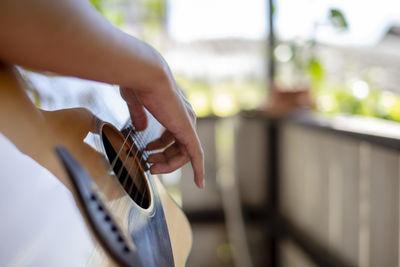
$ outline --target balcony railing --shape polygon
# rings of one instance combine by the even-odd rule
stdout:
[[[241,116],[234,120],[234,173],[240,193],[240,197],[254,266],[399,266],[399,247],[400,159],[399,155],[400,147],[400,126],[394,123],[368,119],[345,117],[338,117],[330,120],[320,119],[307,115],[294,118],[275,120],[259,116]],[[214,118],[199,120],[199,133],[205,147],[208,178],[206,191],[198,194],[191,191],[187,185],[183,194],[184,207],[195,226],[195,242],[196,240],[196,225],[219,225],[221,232],[212,236],[222,242],[227,242],[227,237],[224,231],[224,215],[217,175],[218,168],[216,161],[218,152],[215,148],[215,127],[221,120]]]

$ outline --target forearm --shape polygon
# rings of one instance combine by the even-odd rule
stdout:
[[[204,186],[204,173],[203,154],[199,140],[195,131],[195,115],[190,105],[181,94],[166,63],[156,51],[142,42],[120,31],[109,23],[84,0],[0,0],[0,60],[38,70],[45,70],[68,75],[115,84],[122,85],[122,94],[127,102],[131,113],[132,122],[142,130],[145,126],[145,114],[143,106],[166,128],[165,137],[154,141],[153,145],[147,148],[153,150],[165,149],[165,151],[153,155],[151,173],[159,173],[170,172],[180,167],[190,160],[192,164],[195,176],[196,184],[200,187]]]
[[[0,4],[0,60],[20,65],[37,70],[43,70],[55,72],[60,74],[76,76],[83,78],[121,85],[139,90],[146,90],[157,89],[152,84],[166,79],[166,70],[159,54],[142,42],[122,32],[113,26],[96,11],[90,5],[86,0],[2,0]]]

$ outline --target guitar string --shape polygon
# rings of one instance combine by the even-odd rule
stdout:
[[[149,140],[149,135],[154,132],[152,128],[155,125],[151,125],[146,130],[144,135],[140,133],[144,132],[135,131],[129,135],[132,139],[135,146],[137,144],[137,150],[134,157],[131,162],[132,163],[123,180],[123,187],[125,188],[128,177],[131,177],[132,182],[127,192],[131,197],[135,201],[136,201],[138,193],[142,194],[142,197],[139,205],[142,206],[145,195],[147,193],[147,189],[146,185],[143,194],[141,191],[143,190],[141,186],[138,186],[134,197],[132,194],[133,187],[136,183],[138,175],[140,171],[140,167],[137,168],[134,177],[130,175],[132,168],[135,164],[138,153],[142,150],[142,154],[138,162],[138,166],[143,162],[143,158],[149,153],[145,149],[145,143],[142,139]],[[120,180],[122,173],[120,170],[117,175]],[[121,166],[123,167],[126,165],[127,157]],[[130,154],[133,147],[133,144],[129,150],[128,154]],[[144,182],[139,185],[147,184]]]
[[[129,158],[129,156],[131,153],[135,144],[133,141],[133,145],[130,145],[130,148],[127,153],[128,156],[125,158],[124,162],[120,162],[122,163],[120,168],[118,172],[116,175],[118,178],[119,180],[121,177],[122,171],[125,166],[127,161]],[[136,131],[134,129],[132,132],[133,126],[126,137],[127,141],[131,136],[133,139],[132,133]],[[137,150],[135,154],[134,160],[136,160],[136,158],[138,154],[139,150]],[[125,181],[122,183],[125,184]],[[125,144],[122,145],[125,146]],[[128,173],[129,175],[129,172]]]
[[[114,167],[122,151],[124,151],[124,147],[128,139],[128,138],[132,138],[132,143],[126,158],[126,160],[131,153],[132,149],[135,144],[134,140],[134,130],[135,129],[131,128],[128,133],[128,134],[123,143],[117,154],[116,158],[114,158],[113,163],[110,167],[110,169]],[[144,136],[139,133],[141,132],[137,132],[137,136],[136,140],[143,145],[145,143],[141,139],[146,139],[153,131],[150,127]],[[96,147],[105,155],[106,153],[104,146],[101,143],[101,138],[94,138],[94,142]],[[111,201],[107,201],[107,205],[111,211],[112,210],[117,211],[118,207],[123,207],[119,205],[118,206],[118,202]],[[139,144],[138,148],[133,159],[132,158],[132,163],[126,176],[124,180],[126,179],[135,163],[137,157],[140,150]],[[143,146],[143,153],[139,161],[139,165],[142,160],[145,153],[145,146]],[[109,185],[112,179],[108,179],[105,188]],[[142,206],[143,202],[143,197],[139,205]],[[131,188],[134,183],[134,179],[132,180]],[[135,178],[136,178],[138,171],[136,171]],[[125,165],[126,161],[125,161],[121,168]],[[104,185],[102,190],[104,193],[105,187],[104,189]],[[143,196],[147,193],[145,191]],[[130,191],[129,195],[131,195],[131,190]],[[126,182],[124,181],[124,187]],[[136,169],[139,170],[139,167]]]
[[[141,207],[143,203],[143,201],[144,197],[145,199],[145,195],[147,192],[146,188],[146,184],[145,182],[143,183],[145,186],[145,190],[142,195],[142,198],[139,204]],[[140,183],[140,188],[137,188],[137,190],[135,194],[134,199],[137,199],[137,196],[140,191],[141,194],[142,188],[142,183]],[[133,179],[135,183],[137,180],[138,175],[140,171],[139,167],[136,171],[134,178]],[[138,136],[137,141],[141,143],[141,147],[142,145],[145,149],[145,146],[143,144],[142,138],[139,137],[141,136]],[[132,191],[133,187],[131,187],[129,191],[129,194],[132,194]],[[145,156],[146,151],[144,150],[143,149],[143,154],[141,155]],[[139,161],[139,165],[141,162],[142,161]]]
[[[138,144],[138,148],[132,161],[132,163],[123,181],[123,187],[125,188],[127,180],[132,169],[135,164],[136,159],[141,149],[143,150],[142,154],[138,162],[140,165],[146,155],[148,158],[148,153],[145,149],[145,143],[142,139],[147,139],[152,132],[152,127],[148,127],[145,135],[140,135],[140,132],[137,132],[135,139],[134,135],[134,131],[133,127],[131,127],[124,141],[119,149],[117,154],[110,165],[109,172],[111,172],[114,168],[119,159],[127,141],[131,137],[133,141],[127,155],[130,155],[133,148],[135,144],[134,140],[136,139]],[[138,167],[132,180],[132,183],[127,193],[131,196],[133,188],[133,186],[136,182],[140,168]],[[120,169],[116,175],[119,180],[121,177],[122,171],[125,166],[127,161],[129,157],[127,156],[122,164]],[[142,205],[144,199],[147,192],[147,187],[145,181],[144,183],[140,183],[140,185],[144,184],[144,191],[141,198],[140,205]],[[136,199],[138,192],[143,191],[142,186],[139,187],[141,188],[137,187],[136,195],[132,198]],[[106,183],[102,190],[107,190],[110,183]],[[104,153],[105,152],[102,145],[98,145]],[[152,138],[154,137],[154,133],[153,133]],[[100,140],[95,140],[98,142]]]
[[[126,185],[126,184],[129,179],[128,178],[130,175],[130,171],[131,173],[132,168],[135,164],[136,159],[139,152],[139,148],[138,150],[137,148],[134,156],[132,160],[131,159],[132,164],[131,165],[127,171],[124,179],[123,180],[122,184],[125,189]],[[128,155],[127,158],[131,155],[131,152],[133,148],[135,145],[135,143],[133,142],[129,151],[127,154]]]
[[[130,137],[135,141],[134,134],[134,130],[132,126],[119,149],[117,154],[110,165],[108,172],[110,173],[114,168],[120,157],[124,147],[126,143]],[[139,145],[131,164],[122,184],[125,189],[127,178],[128,178],[132,168],[135,164],[136,159],[141,149]],[[139,160],[139,165],[145,155],[145,150],[144,142],[140,140],[143,138],[145,139],[149,136],[153,129],[148,129],[143,137],[137,136],[136,140],[140,141],[140,142],[143,147],[143,152],[141,157]],[[131,146],[123,163],[122,164],[120,169],[116,175],[118,179],[120,179],[121,173],[127,161],[135,143],[133,140]],[[94,139],[96,147],[106,156],[106,152],[103,145],[100,143],[100,139],[96,138]],[[133,187],[138,173],[139,168],[138,167],[135,174],[135,178],[132,179],[132,183],[128,192],[131,197]],[[104,186],[103,185],[101,189],[103,193],[107,191],[110,184],[112,184],[112,181],[107,180]],[[110,208],[113,208],[113,202],[109,202]],[[143,197],[142,198],[140,205],[142,205]],[[138,196],[136,191],[135,198]],[[146,191],[143,193],[146,194]],[[139,133],[141,132],[136,132]],[[137,189],[140,190],[142,189]]]
[[[132,168],[135,165],[136,161],[136,156],[132,161],[132,163],[124,179],[126,180],[129,176],[130,176],[132,181],[130,187],[127,191],[128,195],[135,201],[136,197],[137,197],[137,193],[139,189],[138,186],[136,193],[134,197],[132,197],[132,193],[133,187],[136,183],[136,178],[140,170],[140,163],[141,163],[144,156],[144,147],[142,149],[139,144],[138,143],[136,154],[138,154],[139,153],[141,149],[143,150],[142,154],[139,160],[138,159],[137,168],[134,177],[131,176],[130,175]],[[133,138],[135,137],[131,135],[131,138],[133,139],[133,143],[135,139],[138,140],[140,132],[136,132],[136,138]],[[146,134],[146,138],[149,134],[150,131],[151,133],[151,128]]]
[[[113,212],[113,216],[115,220],[119,221],[119,226],[121,227],[123,224],[118,219],[116,215],[116,214],[120,214],[123,208],[123,205],[119,205],[119,202],[111,201],[106,198],[108,202],[104,202],[104,203],[110,211],[112,210]],[[106,155],[104,144],[102,144],[100,137],[98,134],[99,138],[94,138],[95,147],[97,147],[99,151],[103,153],[103,155]],[[102,186],[101,191],[104,194],[107,187],[111,184],[113,184],[113,179],[106,179],[106,181],[105,186]],[[124,237],[128,240],[130,239],[128,233],[124,233]],[[125,139],[122,146],[119,151],[120,152],[126,142],[128,138],[125,138]],[[129,135],[132,131],[132,127],[129,132]],[[124,229],[124,227],[120,228]],[[109,177],[110,176],[106,177],[109,178]]]
[[[112,161],[108,169],[108,174],[112,173],[117,162],[119,157],[121,154],[126,143],[128,139],[128,137],[126,137],[123,142],[120,148],[119,149],[117,154]],[[102,187],[103,192],[107,192],[108,189],[111,184],[112,186],[112,181],[107,180],[107,181],[103,187],[103,189]],[[103,152],[106,156],[107,154],[103,148]],[[129,134],[131,133],[133,129],[130,129]]]
[[[132,192],[133,187],[135,183],[135,181],[131,176],[132,181],[130,187],[127,191],[128,195],[134,200],[135,200],[135,198],[131,196]],[[132,168],[135,164],[135,160],[134,158],[128,172],[127,173],[125,178],[126,180],[129,175],[132,169]],[[140,152],[139,151],[139,149],[138,149],[136,153]],[[139,168],[138,166],[137,168]],[[136,177],[136,174],[135,175]]]
[[[130,177],[130,173],[132,169],[132,168],[135,164],[137,157],[140,152],[141,149],[138,145],[137,147],[134,158],[131,160],[132,164],[130,164],[129,171],[128,169],[124,179],[123,180],[123,186],[125,189],[126,183],[129,179],[127,178]],[[133,135],[137,135],[141,132],[134,132],[134,133],[127,136],[132,138],[132,144],[130,149],[128,153],[128,155],[130,155],[133,148],[136,145],[134,141],[135,139]],[[139,160],[139,164],[143,158],[143,153]],[[124,162],[123,166],[125,166],[128,158],[128,156]],[[130,187],[133,187],[134,181],[132,178],[132,182]],[[118,178],[122,178],[119,176],[123,173],[119,173]],[[131,192],[127,191],[128,194],[131,195]],[[148,132],[145,134],[147,135],[150,133]],[[148,130],[151,131],[151,130],[152,129]]]
[[[120,209],[124,206],[118,205],[119,203],[114,201],[110,201],[108,200],[105,204],[107,205],[109,210],[113,210],[117,214],[118,213],[118,209]],[[95,138],[95,143],[96,145],[103,154],[103,156],[107,154],[105,150],[104,144],[101,144],[101,139],[99,138]],[[120,154],[128,139],[126,137],[116,157],[113,161],[114,164],[110,164],[110,168],[108,172],[108,175],[115,165],[118,154]],[[104,194],[108,188],[109,186],[113,184],[113,179],[107,179],[105,183],[106,184],[102,186],[101,190]],[[133,131],[132,127],[129,132],[129,134]]]
[[[126,137],[123,142],[120,148],[119,148],[118,152],[112,161],[108,169],[108,173],[110,173],[114,171],[114,168],[117,163],[118,159],[122,152],[125,145],[128,140],[128,137]],[[107,190],[110,183],[106,183],[106,184],[103,189],[104,193]],[[133,129],[130,129],[128,134],[130,134],[131,133]],[[106,156],[108,154],[103,150],[103,152]]]
[[[146,140],[152,140],[154,137],[154,129],[151,129],[154,125],[150,126],[149,125],[150,130],[147,132],[150,133],[145,136],[141,136],[139,131],[136,140],[141,143],[139,146],[143,147],[142,158],[139,162],[140,165],[141,163],[143,158],[146,157],[148,158],[148,154],[149,154],[147,150],[145,150],[146,144],[147,142],[143,141]],[[136,192],[134,197],[132,198],[136,199],[139,192],[143,195],[140,202],[139,205],[142,206],[144,198],[145,198],[147,191],[146,181],[142,183],[141,184],[140,182],[140,186]],[[140,168],[138,168],[133,178],[134,183],[136,184],[137,179],[140,172]],[[133,184],[132,183],[128,192],[131,196],[133,188]],[[144,191],[143,192],[142,185],[143,183],[144,187]],[[151,136],[149,139],[149,135]]]
[[[146,183],[143,183],[144,188],[144,192],[143,191],[142,197],[140,202],[140,206],[142,206],[144,200],[147,192],[147,188]],[[142,140],[144,139],[139,137],[141,136],[138,136],[138,141],[140,141],[141,142],[143,147],[145,148],[145,146],[146,142]],[[150,131],[153,133],[151,137],[151,138],[147,139],[154,140],[152,139],[156,136],[155,135],[154,131]],[[137,196],[138,191],[140,191],[140,193],[143,189],[141,188],[136,192],[135,197],[136,200]],[[149,155],[148,151],[144,150],[143,154],[147,153],[147,158]],[[136,181],[136,177],[139,171],[138,169],[137,172],[135,175],[134,181],[135,179]],[[154,127],[154,123],[153,122],[153,127],[155,128],[157,127]]]
[[[140,187],[136,187],[137,189],[135,194],[136,195],[132,197],[132,193],[133,187],[136,183],[138,175],[141,171],[139,166],[142,162],[143,158],[148,154],[146,150],[145,149],[145,143],[147,142],[143,142],[143,139],[148,140],[149,140],[148,136],[153,132],[153,131],[152,127],[155,125],[150,125],[147,129],[145,135],[141,134],[143,132],[136,132],[136,139],[132,134],[131,137],[132,139],[137,141],[138,153],[141,149],[142,151],[142,155],[138,162],[138,167],[136,170],[134,177],[131,176],[132,182],[127,192],[136,202],[137,196],[137,194],[142,191],[141,186]],[[143,193],[142,198],[140,205],[141,207],[144,198],[147,190],[146,189]],[[125,178],[126,179],[130,173],[131,169],[133,166],[135,162],[132,162],[131,166],[127,175]],[[147,184],[144,181],[143,184]],[[140,185],[142,184],[141,182]]]
[[[129,137],[128,137],[132,131],[134,129],[132,128],[131,128],[127,136],[124,140],[124,141],[119,150],[117,154],[113,160],[112,164],[110,165],[109,172],[113,171],[116,163],[119,157],[120,156],[123,149]]]
[[[130,137],[131,137],[134,130],[132,126],[129,131],[127,136],[125,137],[124,141],[119,149],[118,153],[117,154],[113,160],[113,164],[111,164],[109,171],[109,172],[114,171],[114,173],[118,180],[119,180],[121,175],[121,171],[124,167],[129,156],[126,157],[124,162],[121,161],[121,166],[117,173],[113,170],[116,164],[120,158],[121,154],[124,149],[126,143],[129,138]],[[109,186],[113,184],[113,180],[109,179],[105,186],[104,185],[102,189],[105,193],[107,189],[108,191]],[[116,205],[118,205],[118,203],[110,202],[109,204],[110,208],[114,210]],[[128,151],[128,155],[132,152],[133,144]],[[133,161],[136,159],[137,154],[135,154]],[[105,152],[103,147],[103,149],[102,148],[104,154]],[[126,173],[129,174],[129,173],[130,172]]]
[[[143,184],[144,188],[144,193],[141,199],[140,204],[141,206],[143,204],[144,196],[145,196],[147,192],[147,188],[146,184]],[[152,138],[152,140],[154,136],[154,132]],[[141,191],[143,190],[142,188]]]
[[[132,145],[130,145],[130,149],[127,152],[125,158],[125,159],[122,163],[122,159],[120,159],[121,161],[121,166],[118,172],[119,173],[116,173],[117,178],[120,180],[122,173],[123,169],[124,170],[126,163],[129,158],[129,156],[131,153],[134,146]],[[125,186],[125,181],[122,184],[124,188]],[[129,138],[129,136],[126,137]],[[136,156],[137,152],[135,155]]]

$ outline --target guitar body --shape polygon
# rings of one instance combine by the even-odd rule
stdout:
[[[81,108],[52,111],[44,111],[36,108],[25,92],[23,83],[14,67],[0,66],[0,73],[0,213],[0,266],[113,266],[118,265],[99,239],[92,227],[69,175],[54,148],[61,145],[67,149],[92,178],[108,209],[135,255],[140,266],[184,266],[191,248],[192,236],[189,224],[182,211],[170,197],[157,177],[150,174],[137,158],[138,152],[133,149],[134,143],[127,142],[127,137],[111,125],[100,120],[86,109]],[[89,135],[98,142],[98,147],[94,147],[83,140]],[[119,148],[132,152],[119,156]],[[111,157],[108,150],[118,154]],[[121,166],[126,165],[122,176]],[[131,192],[132,187],[136,189],[136,193]]]

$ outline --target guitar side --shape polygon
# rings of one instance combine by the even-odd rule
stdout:
[[[82,244],[87,244],[81,250],[73,249],[74,254],[67,257],[79,257],[79,262],[87,266],[112,266],[117,265],[103,248],[88,225],[87,218],[77,211],[81,210],[76,193],[73,189],[69,177],[54,151],[54,147],[60,144],[64,145],[89,173],[100,189],[106,188],[104,194],[109,201],[109,206],[124,232],[129,235],[136,223],[132,219],[132,209],[135,209],[135,205],[127,194],[122,190],[115,179],[110,179],[107,163],[103,154],[97,151],[83,141],[89,132],[97,133],[96,118],[87,110],[82,108],[56,111],[41,111],[34,106],[23,90],[24,85],[22,81],[18,79],[14,68],[2,66],[0,70],[0,131],[4,138],[10,142],[5,145],[9,150],[1,150],[0,155],[9,162],[4,161],[0,164],[13,164],[14,168],[26,168],[27,173],[33,174],[38,173],[47,177],[38,179],[42,184],[48,181],[61,192],[59,196],[63,201],[71,203],[69,216],[64,219],[72,225],[76,225],[79,230],[74,232],[73,229],[59,229],[57,238],[53,238],[65,255],[69,255],[68,249],[74,244],[66,244],[64,240],[73,240]],[[152,176],[152,180],[163,210],[167,227],[166,234],[169,238],[175,266],[184,266],[191,247],[192,239],[192,233],[188,222],[182,211],[168,195],[164,187],[156,176]],[[36,184],[36,176],[23,178],[31,184]],[[1,175],[7,177],[17,175],[9,171]],[[36,255],[22,256],[24,252],[18,252],[19,257],[32,258]],[[48,219],[43,217],[42,222],[51,220],[51,213]],[[43,244],[52,248],[55,244]],[[30,229],[35,229],[35,225],[29,225]],[[25,249],[30,253],[37,250]],[[54,182],[55,178],[62,183]],[[23,194],[20,198],[24,201]],[[53,231],[57,231],[56,225]],[[38,242],[32,242],[37,246]],[[134,244],[138,247],[142,244]]]

